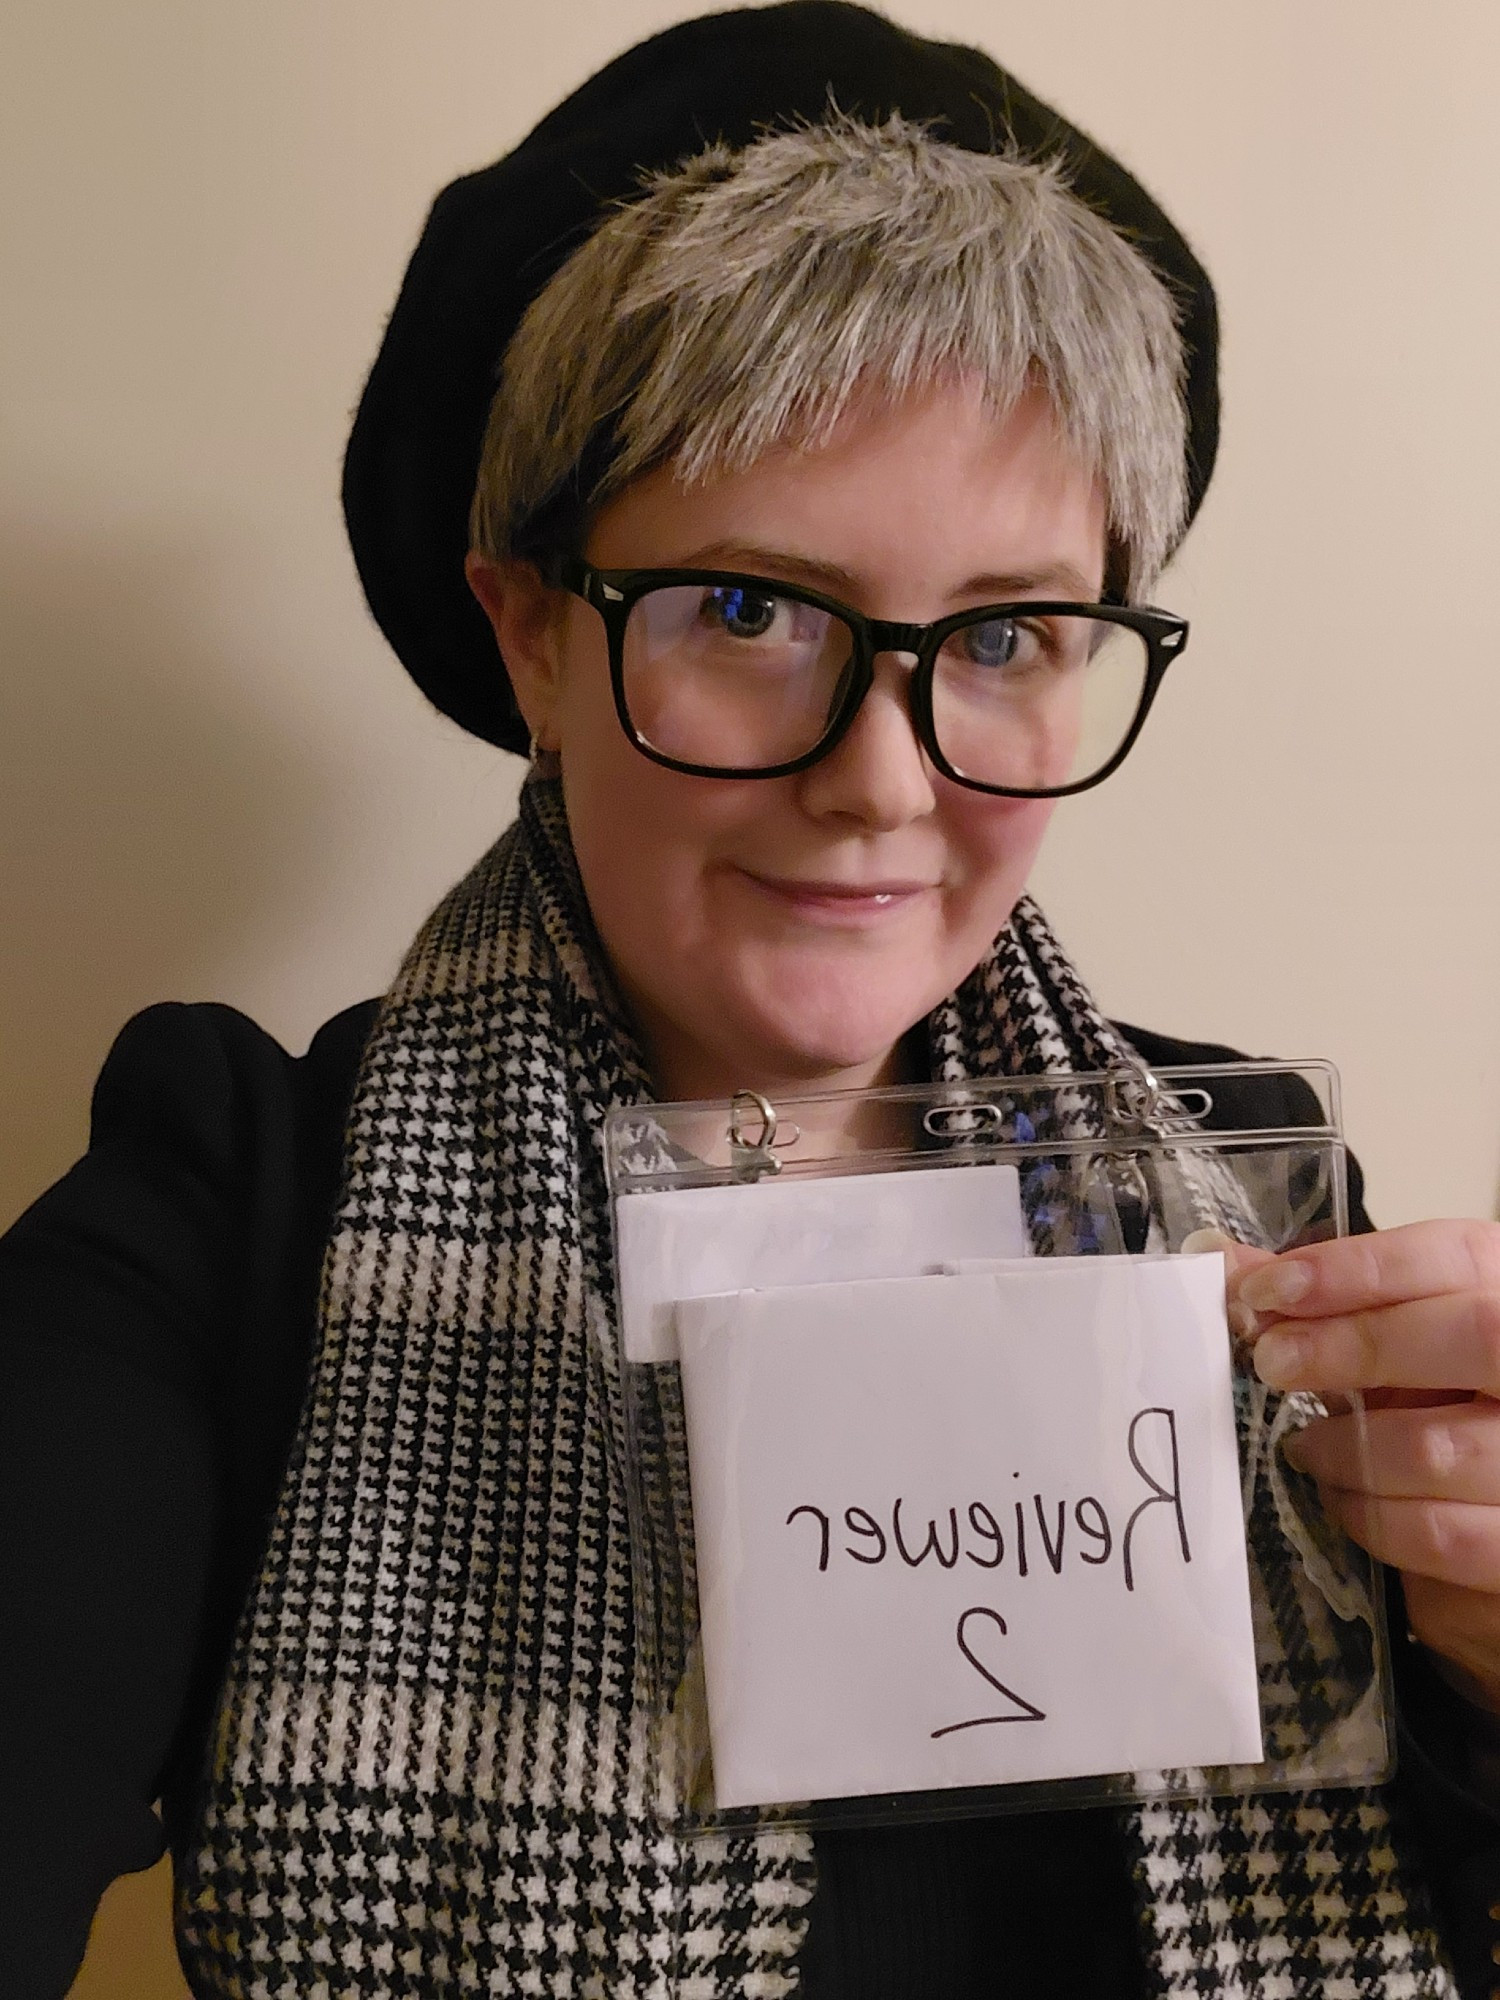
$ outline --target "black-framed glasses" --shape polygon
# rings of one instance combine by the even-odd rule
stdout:
[[[1059,797],[1093,787],[1117,768],[1139,734],[1167,667],[1187,644],[1187,622],[1157,609],[1029,600],[972,607],[924,625],[875,620],[819,592],[750,574],[704,569],[601,570],[567,554],[545,564],[544,576],[595,607],[606,627],[615,707],[626,736],[644,756],[693,775],[739,778],[775,777],[803,770],[830,752],[847,731],[874,681],[874,659],[884,651],[913,655],[908,702],[914,730],[936,769],[962,786],[1004,796]]]

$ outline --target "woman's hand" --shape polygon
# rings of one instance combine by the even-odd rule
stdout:
[[[1401,1572],[1410,1626],[1460,1692],[1493,1714],[1500,1714],[1500,1224],[1441,1220],[1313,1245],[1276,1257],[1238,1247],[1227,1252],[1231,1311],[1255,1338],[1254,1359],[1260,1378],[1278,1390],[1312,1390],[1337,1411],[1347,1391],[1365,1395],[1368,1454],[1362,1451],[1356,1415],[1331,1414],[1287,1440],[1287,1459],[1317,1480],[1328,1512],[1377,1559]]]

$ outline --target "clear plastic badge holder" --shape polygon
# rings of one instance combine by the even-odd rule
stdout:
[[[616,1235],[621,1367],[638,1636],[651,1698],[654,1810],[679,1831],[924,1819],[1041,1807],[1380,1782],[1392,1765],[1388,1661],[1379,1584],[1370,1561],[1332,1526],[1279,1444],[1323,1405],[1262,1388],[1225,1313],[1223,1260],[1204,1230],[1277,1252],[1347,1231],[1347,1191],[1334,1070],[1312,1063],[1065,1075],[799,1098],[648,1106],[611,1113],[604,1137]],[[1279,1098],[1291,1123],[1272,1128],[1244,1122]]]

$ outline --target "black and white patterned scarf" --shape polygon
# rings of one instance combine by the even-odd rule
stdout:
[[[575,2000],[769,2000],[792,1991],[817,1876],[812,1838],[796,1831],[686,1838],[661,1830],[632,1597],[601,1122],[608,1109],[650,1097],[649,1081],[601,970],[555,781],[531,778],[515,825],[425,925],[383,1007],[366,1052],[347,1137],[344,1187],[324,1267],[321,1340],[267,1551],[232,1653],[178,1902],[179,1947],[195,1993],[246,2000],[359,2000],[520,1995]],[[1124,1812],[1152,1991],[1217,1996],[1454,1996],[1378,1790],[1147,1805]],[[1022,902],[994,953],[929,1022],[932,1071],[940,1079],[1107,1066],[1122,1050],[1030,903]],[[1306,1647],[1321,1599],[1290,1583],[1269,1613]]]

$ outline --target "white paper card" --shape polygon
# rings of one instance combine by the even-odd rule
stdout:
[[[727,1807],[1259,1760],[1263,1757],[1220,1256],[1024,1259],[992,1272],[744,1293],[683,1303],[678,1310],[716,1804]]]
[[[1005,1163],[808,1179],[769,1178],[742,1185],[624,1194],[616,1204],[622,1343],[627,1361],[658,1363],[677,1359],[673,1317],[676,1301],[752,1287],[781,1287],[814,1282],[914,1276],[963,1259],[1008,1259],[1029,1254],[1016,1167]]]

